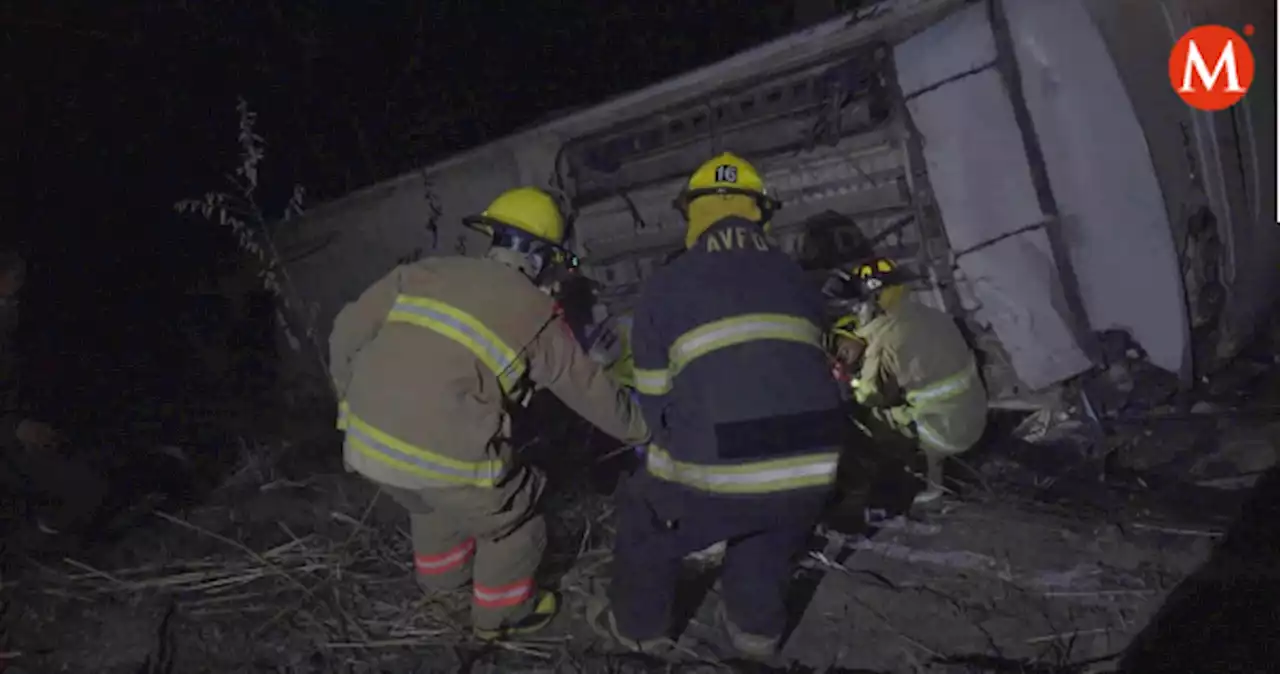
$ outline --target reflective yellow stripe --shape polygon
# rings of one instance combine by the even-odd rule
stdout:
[[[833,351],[838,345],[837,339],[842,338],[856,340],[863,339],[857,334],[855,330],[843,329],[838,327],[832,329],[830,334],[827,339],[827,347]]]
[[[754,341],[779,340],[809,345],[824,350],[822,329],[810,322],[793,316],[760,313],[743,315],[708,323],[686,333],[675,340],[668,352],[668,367],[664,369],[635,369],[634,373],[637,391],[649,395],[661,395],[671,391],[673,378],[693,361],[716,350]]]
[[[743,315],[708,323],[686,333],[677,338],[669,350],[670,373],[674,376],[695,359],[716,350],[753,341],[770,340],[781,340],[810,345],[823,350],[823,336],[821,328],[806,320],[788,315],[760,313]]]
[[[407,443],[373,427],[348,411],[346,415],[347,425],[346,443],[354,450],[374,460],[432,482],[447,484],[491,487],[500,482],[505,474],[505,466],[499,460],[489,460],[477,462],[462,461],[434,453]]]
[[[635,388],[635,372],[633,359],[629,353],[627,355],[608,366],[605,370],[618,384],[629,387]]]
[[[497,376],[505,390],[510,392],[525,373],[525,366],[515,351],[477,319],[465,312],[433,299],[404,295],[399,295],[393,308],[388,317],[388,321],[403,322],[432,330],[449,338],[467,348]]]
[[[905,398],[908,403],[914,406],[939,402],[951,399],[961,394],[974,384],[978,376],[975,363],[970,362],[962,371],[922,388],[907,392]]]
[[[682,484],[702,491],[726,494],[759,494],[815,487],[829,486],[834,483],[839,456],[836,452],[821,453],[743,464],[707,466],[676,461],[666,450],[652,444],[647,451],[647,471],[656,478]]]
[[[633,372],[635,387],[638,392],[648,395],[663,395],[671,390],[671,377],[667,370],[646,370],[635,368]]]
[[[347,419],[349,412],[349,404],[344,400],[339,403],[338,415],[336,425],[337,429],[342,430],[346,430],[348,426]]]
[[[854,379],[849,383],[854,392],[856,402],[860,404],[865,403],[870,397],[878,392],[874,381],[865,381],[861,379]]]
[[[935,448],[950,452],[960,452],[965,451],[968,447],[955,445],[946,441],[940,433],[918,419],[915,422],[914,427],[922,442]]]

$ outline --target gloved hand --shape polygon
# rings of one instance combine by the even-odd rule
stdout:
[[[914,415],[912,409],[908,406],[904,405],[891,408],[888,410],[891,421],[900,427],[905,427],[914,422]]]

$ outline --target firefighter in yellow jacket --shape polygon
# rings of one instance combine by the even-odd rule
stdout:
[[[849,312],[837,320],[831,334],[833,352],[848,366],[862,362],[852,383],[854,397],[880,424],[916,444],[926,459],[927,488],[916,496],[915,503],[928,503],[942,496],[943,459],[969,450],[984,434],[987,416],[987,397],[973,355],[953,319],[943,312],[905,298],[904,276],[891,260],[876,259],[848,270],[837,270],[828,282],[825,294],[842,302]]]
[[[439,257],[397,267],[339,312],[330,338],[331,376],[341,399],[338,426],[346,431],[344,457],[348,467],[376,483],[410,512],[417,580],[428,591],[450,590],[472,584],[472,628],[484,639],[538,630],[549,622],[559,608],[555,594],[537,589],[533,578],[545,548],[545,523],[535,509],[545,478],[513,454],[509,408],[525,403],[535,387],[548,389],[579,414],[618,439],[633,445],[646,442],[650,434],[635,404],[587,357],[540,283],[564,257],[565,223],[554,199],[539,189],[524,187],[501,194],[482,214],[466,219],[466,224],[491,236],[491,246],[485,258]]]

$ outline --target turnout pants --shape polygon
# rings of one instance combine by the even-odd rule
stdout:
[[[907,407],[889,408],[860,408],[858,412],[858,423],[866,437],[870,438],[882,455],[888,455],[913,468],[919,468],[918,457],[923,458],[926,479],[930,487],[942,486],[944,459],[958,455],[969,449],[971,444],[963,445],[963,449],[945,449],[923,441],[917,421],[912,418],[913,412]],[[960,437],[965,437],[975,428],[974,424],[965,424],[965,417],[949,417],[942,426],[959,432]],[[976,427],[980,432],[985,425],[985,415]],[[939,433],[936,428],[933,432],[935,436]],[[936,424],[937,420],[933,419],[930,423]]]
[[[917,469],[921,452],[918,440],[907,426],[897,422],[886,410],[853,406],[855,427],[851,429],[841,459],[837,479],[838,504],[836,508],[846,517],[855,517],[861,521],[863,507],[879,500],[873,493],[895,502],[903,493],[908,500],[918,487],[918,482],[903,472],[904,467]]]
[[[641,470],[620,486],[617,504],[619,518],[614,567],[609,592],[610,604],[622,636],[637,641],[669,636],[677,582],[683,557],[720,541],[728,541],[720,580],[728,618],[741,632],[764,637],[781,636],[787,620],[785,601],[795,555],[802,551],[829,495],[829,490],[817,489],[763,496],[733,497],[702,494],[654,478]]]
[[[472,582],[472,618],[474,628],[497,629],[519,621],[532,611],[537,592],[533,577],[546,548],[546,528],[544,518],[535,510],[546,480],[541,473],[525,467],[501,485],[491,489],[466,487],[438,489],[409,490],[383,485],[382,489],[409,512],[414,550],[414,565],[417,582],[425,590],[434,592],[458,589]]]

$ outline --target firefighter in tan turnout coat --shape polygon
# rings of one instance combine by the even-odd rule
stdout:
[[[533,631],[547,625],[559,607],[555,594],[537,589],[533,577],[545,549],[545,522],[534,508],[545,483],[541,473],[520,463],[512,448],[510,408],[525,403],[535,387],[548,389],[573,410],[619,440],[635,446],[647,442],[650,433],[634,404],[583,352],[549,296],[536,285],[564,256],[565,225],[554,199],[539,189],[524,187],[503,193],[481,215],[466,219],[467,225],[492,236],[486,258],[436,257],[398,267],[338,313],[330,340],[331,374],[341,399],[338,426],[346,431],[344,458],[349,467],[376,483],[410,512],[418,582],[429,591],[452,590],[472,582],[472,627],[483,639]]]
[[[943,460],[971,449],[983,435],[987,419],[987,395],[972,353],[951,316],[905,297],[904,278],[892,260],[876,259],[848,270],[838,270],[829,281],[825,293],[846,303],[850,312],[837,320],[832,330],[832,351],[846,366],[859,364],[857,377],[851,381],[855,401],[866,410],[873,437],[892,445],[890,434],[917,447],[926,459],[927,485],[915,498],[915,503],[928,503],[942,496]]]

